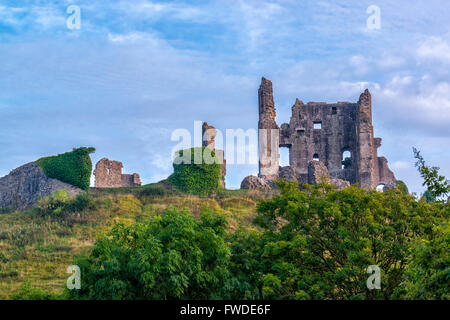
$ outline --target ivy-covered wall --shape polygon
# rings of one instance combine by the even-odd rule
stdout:
[[[44,157],[37,160],[37,164],[42,168],[47,177],[56,179],[80,188],[84,190],[88,189],[90,185],[90,180],[92,169],[92,162],[90,156],[91,153],[95,152],[95,148],[91,147],[81,147],[65,153],[54,156]]]
[[[199,194],[203,195],[215,192],[219,189],[220,185],[221,171],[219,161],[214,151],[206,147],[197,147],[178,151],[178,154],[173,163],[174,173],[168,178],[168,182],[181,191],[192,194]],[[197,153],[202,155],[201,160],[199,164],[194,163],[195,155]],[[180,158],[188,159],[190,154],[190,161],[187,163],[180,163]],[[209,156],[205,158],[202,156],[205,155]],[[212,162],[211,159],[215,159]]]

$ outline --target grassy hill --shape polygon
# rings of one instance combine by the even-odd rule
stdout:
[[[67,278],[66,269],[72,262],[75,255],[89,253],[99,235],[105,234],[117,223],[131,224],[135,222],[143,222],[172,205],[178,208],[188,208],[197,218],[204,207],[209,208],[228,217],[230,230],[234,230],[240,225],[250,226],[256,212],[256,200],[270,196],[270,192],[239,190],[223,190],[211,197],[202,197],[183,194],[163,183],[131,188],[107,189],[90,189],[89,193],[92,197],[88,208],[81,210],[66,210],[59,214],[45,214],[35,209],[26,211],[6,212],[0,214],[0,299],[7,299],[19,290],[22,285],[28,283],[33,287],[62,293]]]

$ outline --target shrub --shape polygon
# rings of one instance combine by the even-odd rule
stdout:
[[[84,192],[79,194],[65,206],[70,211],[75,212],[79,212],[91,209],[95,209],[95,204],[93,196],[87,192]]]
[[[55,192],[50,196],[42,197],[38,202],[36,206],[36,210],[41,214],[45,214],[60,215],[72,199],[68,194],[67,190],[62,189]]]
[[[37,203],[35,208],[38,213],[45,215],[55,215],[60,216],[64,213],[69,212],[80,212],[86,210],[95,208],[95,204],[94,199],[92,195],[86,192],[81,193],[75,197],[69,195],[65,189],[62,189],[55,192],[50,196],[42,197]]]
[[[88,148],[82,147],[69,152],[68,152],[55,156],[51,156],[38,159],[37,163],[43,170],[47,177],[57,179],[63,182],[67,183],[85,190],[89,188],[92,169],[92,163],[89,154],[95,152],[95,148]]]
[[[219,190],[221,174],[219,161],[214,151],[206,147],[198,147],[179,151],[173,165],[174,169],[174,173],[168,178],[168,182],[180,190],[187,193],[204,195],[212,193]],[[210,165],[207,160],[206,163],[204,155],[210,155],[213,160]],[[198,157],[201,153],[201,163],[199,164],[194,163],[196,158],[196,153]]]
[[[89,257],[80,257],[74,264],[80,266],[83,282],[81,289],[67,293],[73,298],[90,299],[211,299],[219,297],[224,283],[228,277],[228,262],[231,255],[224,239],[226,220],[220,216],[206,211],[202,213],[200,221],[196,220],[192,214],[185,210],[179,211],[171,207],[160,215],[153,217],[148,224],[139,223],[126,227],[121,224],[116,225],[109,234],[97,241]]]

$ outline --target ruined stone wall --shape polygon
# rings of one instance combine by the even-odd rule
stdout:
[[[357,183],[365,189],[374,189],[380,184],[387,184],[395,180],[395,176],[389,168],[386,159],[377,155],[377,150],[381,143],[381,138],[375,138],[373,133],[371,95],[367,88],[361,95],[357,103],[341,102],[330,104],[323,102],[310,102],[306,104],[297,99],[292,108],[292,115],[289,123],[283,123],[280,128],[279,147],[289,147],[289,162],[299,183],[308,183],[308,171],[311,161],[320,161],[326,166],[331,179],[345,180],[352,184]],[[263,77],[259,91],[259,128],[278,128],[275,119],[275,108],[273,102],[272,83]],[[270,153],[278,155],[278,150],[260,144],[260,159],[265,154]],[[271,175],[263,174],[260,163],[260,176],[272,181],[278,177],[278,173]],[[344,151],[350,152],[350,156],[344,158]],[[282,172],[288,172],[284,168]]]
[[[122,187],[129,187],[140,186],[141,184],[141,182],[139,174],[135,173],[133,174],[123,174],[121,175],[121,179]]]
[[[122,174],[123,163],[116,161],[112,161],[106,158],[103,158],[97,163],[94,171],[95,181],[95,188],[110,188],[131,187],[140,186],[141,182],[139,174],[135,173],[130,175],[131,174]]]
[[[305,182],[308,171],[309,162],[314,160],[323,162],[329,170],[330,175],[334,178],[344,179],[352,183],[356,183],[356,173],[354,165],[350,161],[344,170],[342,164],[342,156],[344,151],[350,151],[353,155],[356,144],[355,124],[356,108],[356,104],[345,102],[331,104],[312,102],[305,104],[301,101],[297,99],[292,109],[292,114],[289,125],[286,123],[281,126],[282,132],[280,139],[280,147],[288,147],[290,151],[290,165],[294,167],[301,180]]]

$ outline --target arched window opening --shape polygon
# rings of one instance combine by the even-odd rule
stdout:
[[[385,185],[384,184],[380,184],[376,187],[376,191],[381,192],[385,192],[383,190]]]
[[[342,154],[342,160],[341,165],[342,163],[342,169],[346,169],[351,167],[352,163],[352,156],[350,151],[348,150],[344,150]]]
[[[319,156],[316,152],[316,154],[314,154],[313,159],[313,161],[319,161]]]

